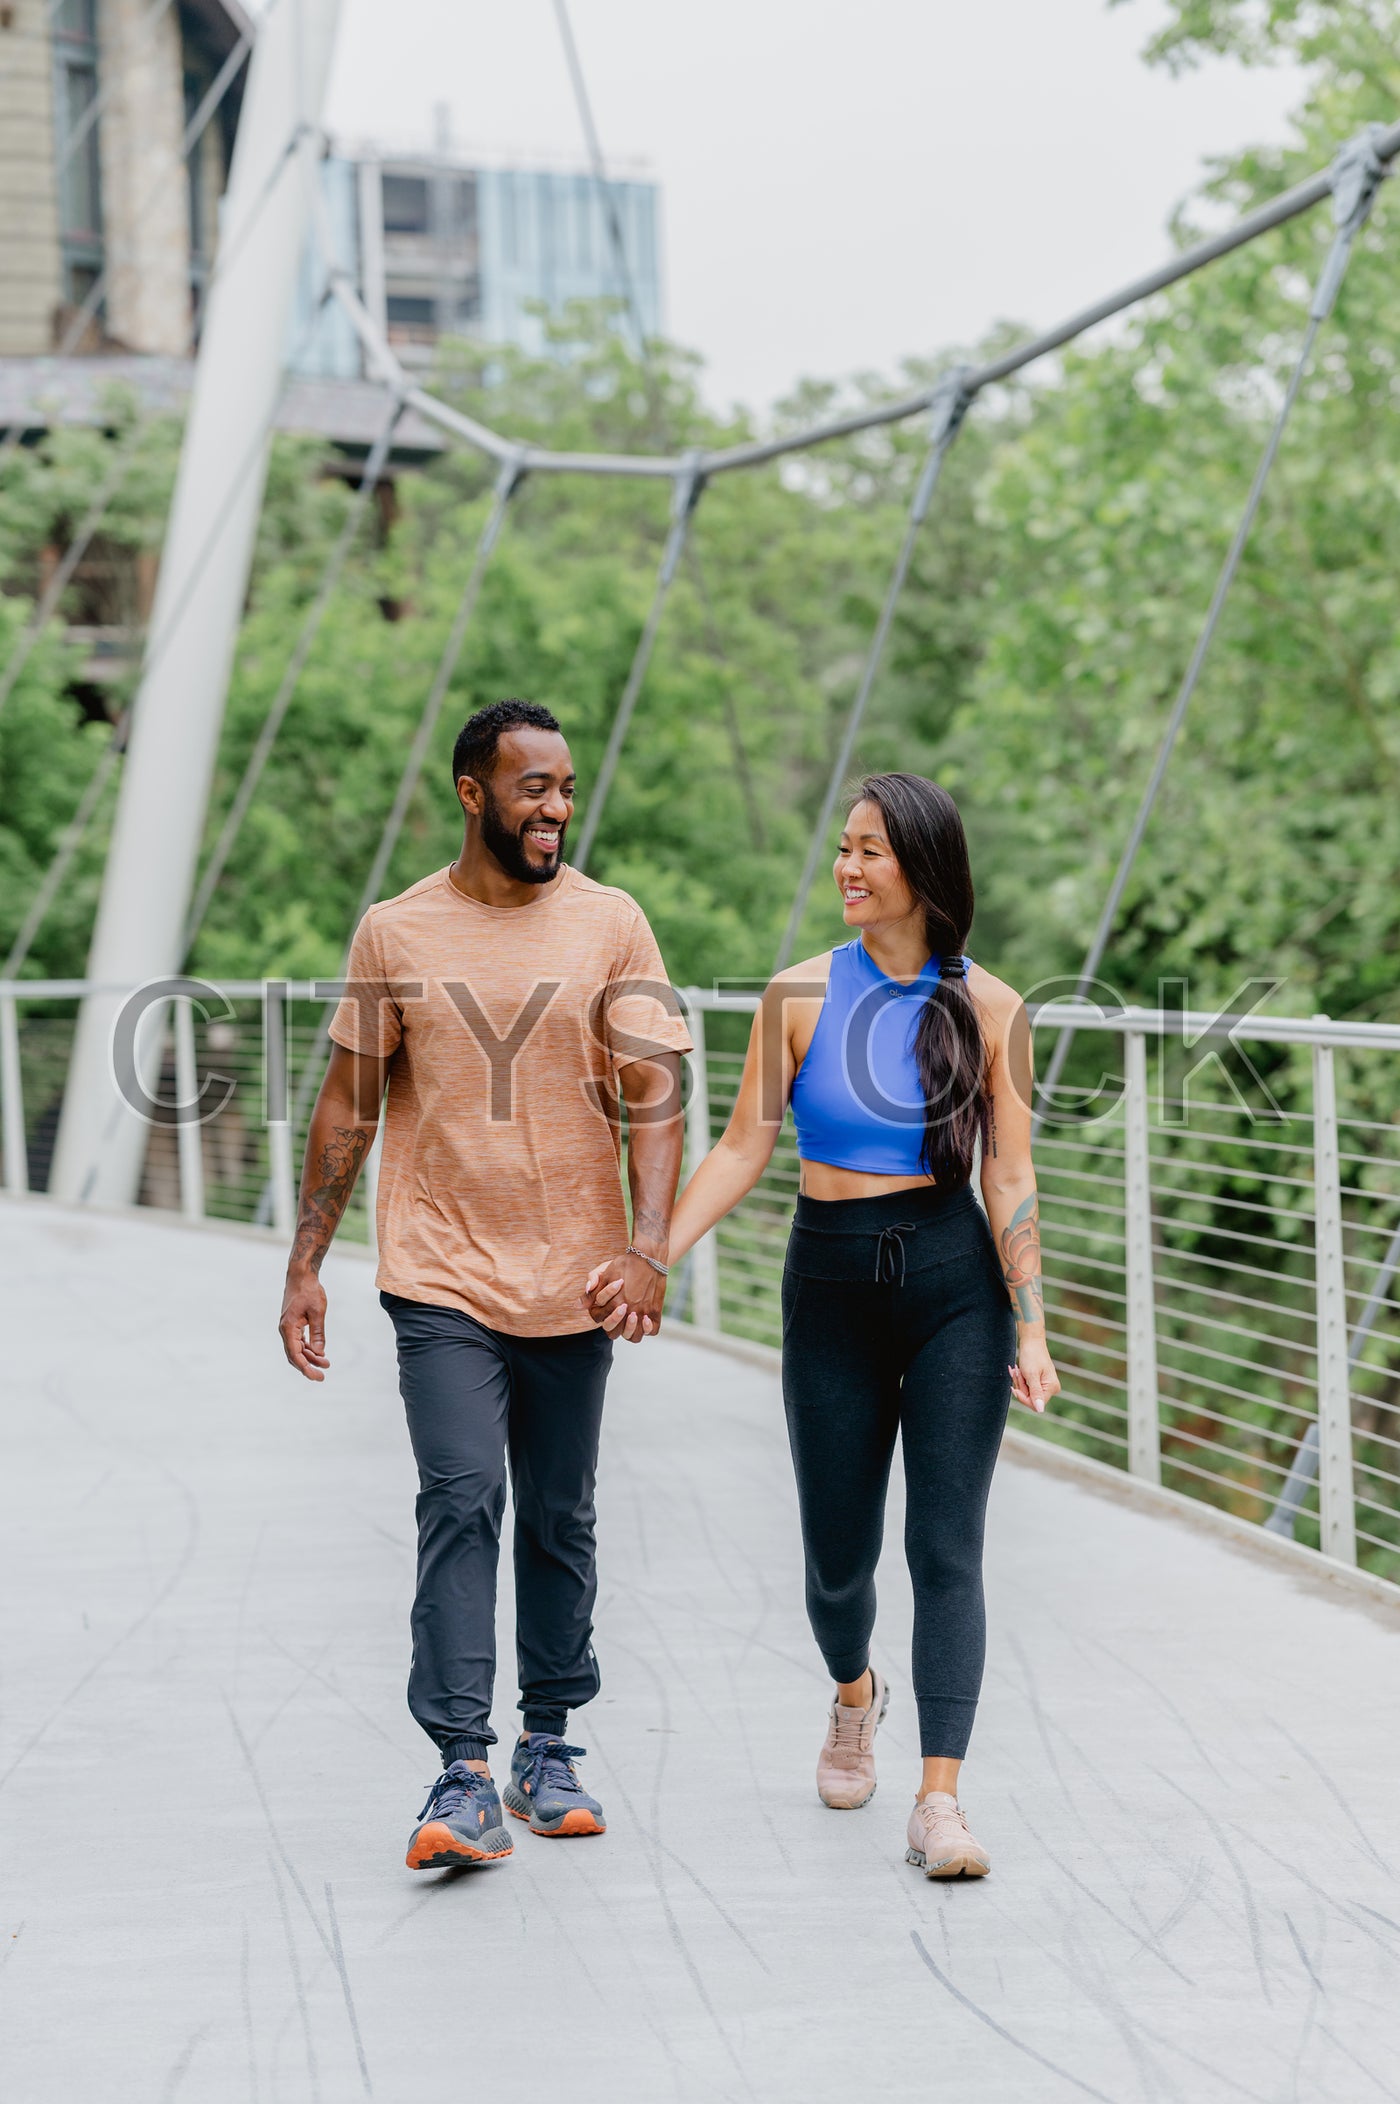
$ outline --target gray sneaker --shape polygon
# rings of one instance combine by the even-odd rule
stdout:
[[[819,1758],[816,1778],[819,1797],[831,1809],[857,1809],[869,1802],[877,1789],[873,1749],[874,1738],[888,1708],[890,1690],[872,1666],[872,1701],[867,1708],[851,1707],[832,1702],[826,1737]]]
[[[514,1847],[503,1821],[501,1805],[493,1780],[458,1761],[450,1765],[433,1783],[410,1840],[406,1860],[409,1869],[432,1870],[498,1861],[510,1856]]]
[[[527,1820],[533,1833],[550,1837],[602,1834],[607,1828],[600,1803],[583,1789],[573,1764],[584,1755],[584,1750],[547,1733],[535,1733],[517,1743],[511,1757],[511,1777],[502,1794],[504,1808],[520,1819]]]
[[[987,1853],[970,1833],[965,1816],[956,1798],[947,1792],[930,1792],[915,1804],[908,1823],[906,1861],[922,1869],[929,1878],[976,1877],[986,1875],[991,1868]]]

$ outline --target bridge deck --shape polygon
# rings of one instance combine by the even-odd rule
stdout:
[[[825,1813],[809,1780],[827,1694],[802,1613],[798,1545],[780,1409],[772,1377],[675,1339],[619,1353],[605,1446],[599,1646],[608,1688],[578,1725],[610,1834],[556,1849],[520,1830],[514,1859],[488,1872],[414,1880],[401,1849],[433,1762],[403,1708],[413,1489],[384,1323],[363,1262],[331,1264],[333,1380],[303,1388],[273,1356],[279,1254],[252,1238],[0,1204],[0,1306],[8,1360],[0,1485],[1,2050],[7,2104],[431,2103],[485,2092],[566,2100],[908,2098],[1166,2100],[1396,2097],[1400,2020],[1400,1622],[1199,1533],[1021,1463],[1002,1466],[992,1504],[990,1671],[965,1792],[996,1865],[985,1885],[931,1886],[901,1861],[915,1746],[907,1676],[908,1600],[892,1515],[878,1654],[895,1687],[877,1800],[856,1816]]]

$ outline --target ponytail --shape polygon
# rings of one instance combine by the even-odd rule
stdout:
[[[977,1143],[985,1140],[989,1121],[988,1058],[979,1016],[968,987],[964,945],[971,928],[975,900],[965,833],[954,800],[936,784],[913,774],[888,774],[869,777],[860,785],[859,796],[875,803],[883,815],[892,852],[924,913],[927,944],[939,967],[939,979],[922,1008],[912,1048],[926,1107],[921,1166],[941,1186],[953,1189],[970,1182]]]

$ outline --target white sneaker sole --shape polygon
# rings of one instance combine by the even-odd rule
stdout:
[[[955,1856],[935,1865],[930,1865],[924,1852],[911,1847],[906,1850],[906,1862],[920,1869],[927,1877],[944,1879],[961,1876],[978,1877],[989,1874],[990,1864],[987,1858],[969,1852]]]

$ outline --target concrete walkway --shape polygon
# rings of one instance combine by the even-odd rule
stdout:
[[[553,1846],[518,1829],[514,1859],[489,1871],[413,1879],[401,1854],[434,1760],[403,1709],[414,1492],[384,1320],[361,1261],[331,1266],[333,1378],[312,1390],[282,1367],[273,1330],[282,1260],[259,1240],[0,1204],[0,1668],[0,2096],[15,2104],[454,2104],[484,2096],[556,2101],[946,2099],[993,2104],[1233,2099],[1328,2104],[1400,2095],[1400,1619],[1025,1463],[1004,1464],[992,1500],[990,1668],[965,1794],[996,1868],[984,1885],[930,1885],[901,1859],[916,1753],[907,1663],[909,1604],[892,1509],[878,1658],[895,1686],[877,1799],[862,1814],[827,1814],[810,1782],[828,1691],[802,1616],[800,1562],[780,1405],[772,1376],[672,1338],[619,1352],[604,1454],[599,1649],[608,1686],[576,1727],[612,1825],[606,1838]],[[497,1729],[512,1730],[513,1674],[502,1668]]]

